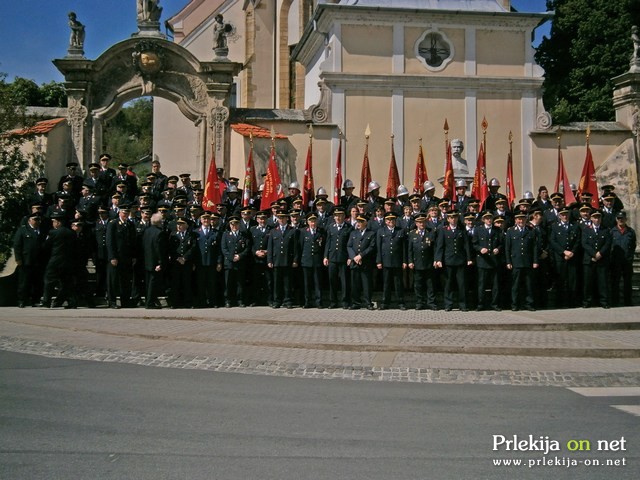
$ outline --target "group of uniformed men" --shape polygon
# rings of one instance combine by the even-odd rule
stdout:
[[[367,199],[353,196],[354,182],[345,180],[339,206],[329,201],[325,188],[319,188],[312,203],[304,206],[297,181],[290,184],[289,195],[273,203],[267,212],[253,207],[260,204],[260,194],[243,208],[236,178],[223,179],[227,186],[223,201],[210,211],[202,207],[203,188],[187,174],[167,177],[156,160],[142,185],[127,164],[119,164],[117,172],[108,166],[112,158],[105,153],[98,164],[90,164],[86,178],[76,173],[78,165],[70,162],[55,194],[47,193],[47,179],[39,179],[26,216],[14,237],[14,251],[19,273],[18,305],[75,308],[80,304],[93,307],[102,296],[111,308],[131,307],[162,308],[159,298],[166,296],[170,308],[209,308],[262,305],[281,307],[370,309],[406,308],[412,290],[415,309],[439,309],[436,293],[443,289],[443,310],[451,311],[456,301],[460,311],[558,307],[620,306],[620,281],[624,305],[631,305],[632,262],[637,240],[612,186],[605,186],[597,209],[592,208],[592,198],[584,192],[575,204],[565,206],[563,195],[540,186],[537,198],[530,191],[515,205],[509,205],[496,178],[490,181],[490,194],[483,204],[467,195],[467,182],[458,180],[453,199],[437,199],[433,182],[425,181],[422,192],[411,194],[401,184],[396,198],[382,199],[378,182],[369,183]],[[89,291],[87,266],[90,258],[96,267],[95,291]],[[372,301],[375,288],[382,291],[377,305]],[[555,293],[553,306],[547,295],[549,289]],[[328,284],[328,304],[322,294]]]

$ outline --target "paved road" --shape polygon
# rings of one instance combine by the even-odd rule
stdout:
[[[640,418],[610,405],[639,402],[637,389],[626,390],[633,397],[587,396],[562,388],[432,384],[301,379],[147,367],[125,364],[56,359],[0,351],[0,479],[120,479],[279,479],[491,479],[538,478],[635,479],[640,476]],[[517,452],[493,451],[493,435],[546,437],[560,442],[562,451],[545,454],[541,451]],[[596,452],[596,440],[621,440],[624,436],[626,451]],[[565,446],[570,439],[590,439],[593,450],[571,453]],[[580,461],[576,467],[550,466],[528,468],[528,461]],[[524,459],[525,466],[496,467],[493,459]],[[623,466],[588,466],[584,463],[609,459],[627,463]]]

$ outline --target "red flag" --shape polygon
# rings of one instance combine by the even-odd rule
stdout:
[[[387,184],[386,194],[387,198],[395,198],[397,195],[397,190],[400,184],[399,174],[396,162],[393,142],[392,138],[391,147],[391,157],[389,170]]]
[[[310,141],[307,155],[304,173],[302,193],[303,207],[307,211],[314,201],[314,192],[315,192],[313,175],[312,166],[312,145]]]
[[[211,147],[212,156],[211,158],[207,180],[204,191],[203,202],[202,202],[204,210],[212,210],[215,206],[217,204],[221,202],[222,195],[226,187],[225,183],[220,181],[218,177],[215,156],[215,149],[213,143]]]
[[[257,192],[256,177],[253,159],[253,142],[250,142],[250,148],[245,174],[243,193],[243,206],[245,207],[249,206],[251,200]]]
[[[272,144],[270,157],[267,169],[267,173],[264,184],[260,210],[266,210],[270,207],[271,203],[283,197],[281,182],[276,162],[276,155],[275,148]]]
[[[453,201],[455,189],[455,182],[453,169],[452,164],[452,157],[451,144],[447,139],[446,144],[446,161],[444,178],[443,183],[443,197]]]
[[[513,169],[512,152],[510,151],[508,155],[507,163],[506,184],[506,194],[508,202],[509,207],[513,208],[514,203],[516,196],[514,181],[513,176]]]
[[[584,192],[588,192],[592,194],[591,203],[592,208],[596,209],[599,207],[598,198],[598,189],[593,159],[589,144],[587,144],[587,148],[585,161],[582,172],[579,185],[579,196]]]
[[[360,199],[366,199],[368,194],[368,186],[371,181],[371,173],[369,164],[368,151],[368,141],[365,146],[365,150],[361,172],[360,183]]]
[[[571,189],[564,165],[562,153],[559,146],[558,148],[558,166],[556,179],[554,189],[556,192],[560,192],[560,185],[562,185],[562,190],[564,197],[565,205],[569,205],[576,201],[575,197]]]
[[[341,135],[339,138],[339,147],[337,155],[335,170],[335,174],[334,189],[334,205],[340,205],[340,201],[342,184],[342,170],[341,147],[342,146]]]
[[[473,183],[471,196],[478,199],[480,201],[480,205],[483,205],[486,199],[489,195],[488,184],[486,174],[486,156],[484,150],[484,143],[481,141]]]
[[[420,143],[414,179],[413,193],[417,193],[421,194],[422,192],[424,182],[428,180],[428,176],[425,163],[423,152],[422,144]]]

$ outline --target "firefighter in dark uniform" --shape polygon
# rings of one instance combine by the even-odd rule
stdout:
[[[93,240],[84,221],[77,220],[71,223],[71,230],[76,234],[76,245],[74,257],[73,276],[72,275],[74,293],[78,301],[81,300],[88,308],[95,308],[93,293],[89,291],[89,273],[87,269],[88,260],[92,257],[93,251]]]
[[[414,219],[417,228],[408,234],[407,247],[407,260],[408,268],[413,271],[414,285],[414,290],[416,301],[416,310],[421,310],[428,308],[434,311],[438,309],[435,297],[434,272],[435,229],[426,230],[426,225],[427,215],[423,213],[417,215]]]
[[[225,273],[225,307],[230,308],[236,305],[240,307],[245,307],[244,292],[244,287],[247,265],[247,261],[251,254],[251,246],[250,237],[239,231],[240,223],[240,219],[235,216],[229,217],[229,230],[223,233],[222,238],[221,250]]]
[[[340,207],[334,208],[334,222],[327,227],[327,231],[323,263],[328,268],[330,295],[330,301],[329,308],[338,308],[338,291],[340,291],[340,298],[343,308],[349,309],[349,295],[347,275],[347,265],[346,263],[348,258],[347,245],[349,239],[351,228],[345,221],[345,210]]]
[[[304,301],[303,308],[322,308],[321,287],[321,275],[323,267],[322,263],[324,255],[324,233],[318,229],[317,220],[317,216],[314,212],[307,216],[307,227],[301,230],[298,238],[299,244],[299,264],[302,268],[304,279]]]
[[[13,247],[14,255],[18,268],[18,307],[23,308],[27,305],[34,305],[39,303],[43,288],[43,246],[46,236],[40,227],[42,217],[38,213],[34,213],[28,216],[27,224],[19,227],[14,236],[13,241]]]
[[[378,230],[377,234],[376,249],[376,260],[377,268],[383,272],[383,294],[379,309],[383,310],[389,307],[391,303],[391,297],[392,283],[395,288],[395,294],[398,306],[402,310],[406,310],[406,306],[404,302],[403,278],[402,273],[407,264],[406,245],[406,232],[400,227],[395,226],[397,217],[394,213],[390,212],[385,215],[385,222],[386,226]]]
[[[552,256],[552,260],[556,274],[556,299],[555,304],[556,308],[568,308],[575,307],[576,298],[578,294],[577,289],[577,277],[579,266],[579,254],[581,247],[581,234],[580,227],[576,224],[569,223],[569,211],[567,207],[563,207],[558,213],[558,222],[551,225],[549,239],[549,248]]]
[[[435,257],[435,267],[444,269],[445,275],[444,300],[444,311],[451,311],[453,306],[453,298],[454,284],[457,285],[458,295],[458,302],[460,310],[464,312],[468,311],[465,288],[466,282],[465,276],[466,268],[472,261],[468,235],[465,229],[458,224],[459,212],[452,210],[447,215],[445,225],[439,227],[437,235]]]
[[[75,234],[65,226],[66,216],[62,213],[54,213],[51,218],[52,222],[52,227],[44,244],[43,249],[49,257],[45,271],[44,280],[43,306],[52,308],[61,306],[65,300],[69,303],[65,308],[76,308],[77,305],[73,288],[73,262],[76,247]],[[51,302],[57,286],[59,288],[55,303]]]
[[[109,221],[109,210],[103,206],[98,206],[98,217],[93,232],[95,241],[94,256],[94,261],[96,276],[96,285],[95,290],[96,298],[104,298],[107,290],[107,269],[108,259],[106,238],[107,228]]]
[[[520,291],[523,286],[525,290],[525,308],[530,311],[535,311],[534,303],[533,280],[533,269],[538,268],[538,256],[539,254],[536,234],[533,230],[525,225],[527,214],[518,212],[515,216],[515,225],[507,230],[505,241],[505,260],[507,265],[507,269],[511,271],[512,276],[511,281],[512,286],[511,291],[511,307],[514,312],[520,309]]]
[[[626,213],[622,211],[616,214],[616,225],[611,231],[612,242],[610,268],[611,266],[611,305],[615,307],[619,305],[619,287],[621,278],[623,282],[623,301],[625,306],[632,306],[632,286],[633,264],[634,255],[637,244],[637,238],[635,230],[627,225]]]
[[[603,228],[601,224],[602,213],[598,210],[591,213],[592,225],[590,229],[584,229],[582,237],[583,259],[584,291],[583,296],[583,308],[589,308],[592,304],[594,293],[596,293],[601,307],[607,309],[609,308],[608,273],[612,237],[611,230]]]
[[[135,263],[133,277],[132,304],[135,306],[140,303],[142,298],[146,293],[145,279],[146,275],[144,262],[142,260]],[[152,211],[150,207],[145,207],[141,209],[139,218],[134,218],[133,220],[136,232],[137,246],[137,250],[142,256],[143,250],[143,239],[145,230],[150,227]]]
[[[186,219],[182,217],[178,217],[176,221],[176,230],[170,234],[169,243],[169,253],[171,274],[170,304],[172,309],[180,307],[189,308],[193,307],[192,275],[194,264],[194,258],[196,246],[196,239],[194,234],[187,229],[189,225]]]
[[[219,294],[222,290],[217,282],[218,274],[222,269],[221,244],[222,232],[216,228],[212,228],[211,224],[212,214],[206,210],[200,217],[201,225],[194,232],[196,236],[196,248],[194,252],[194,259],[197,297],[196,306],[199,308],[207,308],[205,307],[217,308],[220,303]]]
[[[356,310],[363,307],[369,310],[375,310],[372,301],[373,275],[376,257],[376,249],[377,235],[367,226],[368,220],[365,214],[359,214],[357,217],[355,230],[352,230],[347,244],[347,250],[349,258],[348,264],[351,274],[351,309]]]
[[[145,309],[158,309],[162,308],[158,298],[162,294],[164,287],[164,273],[168,266],[169,253],[168,250],[168,234],[163,229],[163,222],[162,215],[157,212],[151,216],[150,225],[144,232],[143,239],[143,254],[145,271],[146,275],[145,282],[147,289],[145,295]]]
[[[503,234],[501,230],[493,226],[494,215],[489,211],[485,211],[482,216],[483,225],[476,227],[472,238],[472,246],[475,254],[478,278],[478,300],[477,311],[488,309],[488,303],[486,300],[486,290],[491,289],[491,308],[496,311],[501,311],[500,302],[500,281],[498,273],[498,269],[500,266],[500,257],[503,251]]]
[[[133,268],[137,258],[137,243],[135,227],[129,218],[130,210],[128,204],[119,206],[118,218],[108,222],[106,235],[108,266],[107,276],[108,280],[108,303],[110,308],[119,308],[116,303],[116,296],[120,296],[121,308],[130,307]]]
[[[297,230],[288,224],[288,214],[284,211],[280,211],[277,215],[279,224],[270,231],[267,246],[267,261],[268,267],[273,271],[273,279],[274,299],[273,308],[278,308],[281,306],[288,308],[293,308],[292,292],[292,268],[297,268]]]
[[[252,273],[250,277],[251,282],[250,299],[250,306],[267,304],[271,307],[273,303],[272,288],[272,278],[271,271],[267,265],[267,249],[269,232],[271,228],[266,224],[267,216],[267,212],[261,211],[256,214],[257,225],[250,228],[250,235],[252,254]]]

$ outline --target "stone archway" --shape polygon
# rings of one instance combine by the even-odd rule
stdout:
[[[97,161],[102,143],[102,130],[104,121],[114,116],[127,101],[144,96],[159,96],[175,103],[183,114],[199,128],[199,146],[195,170],[201,171],[204,177],[209,145],[215,144],[216,157],[228,163],[229,153],[228,102],[234,77],[242,69],[242,65],[224,59],[208,62],[201,62],[191,53],[181,46],[167,40],[160,34],[133,37],[113,45],[95,60],[89,60],[80,55],[69,55],[53,62],[65,77],[65,86],[68,97],[68,118],[76,160],[86,169],[89,163]]]

